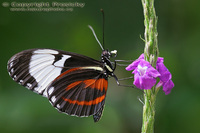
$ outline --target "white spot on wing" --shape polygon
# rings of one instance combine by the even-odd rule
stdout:
[[[70,58],[72,56],[68,55],[63,55],[63,57],[61,59],[54,63],[55,66],[63,67],[66,60]]]
[[[55,106],[59,109],[60,109],[60,105],[58,104]]]
[[[20,84],[23,83],[23,80],[20,80],[19,82]]]
[[[27,82],[27,87],[31,88],[32,84],[28,83]]]
[[[13,67],[10,72],[13,73],[14,71]]]
[[[13,62],[11,62],[10,65],[11,68],[13,66]]]
[[[54,54],[58,54],[58,51],[50,49],[39,49],[33,52],[36,54],[41,54],[39,53],[46,54],[44,53]]]
[[[54,102],[56,101],[56,97],[54,95],[52,98],[51,96],[51,101]]]
[[[54,90],[54,87],[51,87],[48,91],[48,95],[51,95]]]
[[[36,87],[35,86],[34,91],[38,92],[38,87]]]

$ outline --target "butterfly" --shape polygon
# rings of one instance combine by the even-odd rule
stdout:
[[[111,57],[116,57],[117,51],[115,50],[110,52],[110,51],[102,49],[101,59],[100,61],[80,54],[59,50],[51,49],[30,49],[18,53],[12,57],[8,62],[7,66],[8,72],[12,79],[21,85],[24,86],[30,90],[47,98],[52,105],[54,107],[59,111],[65,113],[69,115],[81,117],[87,117],[93,115],[94,122],[97,122],[101,118],[104,107],[107,89],[108,87],[108,77],[114,77],[118,84],[118,79],[114,73],[116,66],[116,62],[113,64],[110,60]],[[96,36],[92,28],[90,27],[94,34],[96,38]]]

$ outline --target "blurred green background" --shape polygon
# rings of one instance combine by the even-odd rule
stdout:
[[[117,86],[113,78],[109,79],[109,86],[106,99],[106,104],[102,119],[98,123],[94,123],[92,117],[84,118],[73,117],[60,113],[49,104],[48,100],[30,91],[14,82],[9,76],[6,68],[7,62],[11,56],[25,49],[38,48],[51,48],[74,52],[82,54],[98,59],[100,58],[101,50],[87,25],[92,25],[100,41],[102,40],[102,16],[99,9],[103,7],[105,14],[105,47],[111,50],[118,49],[118,55],[117,59],[136,59],[143,52],[144,46],[144,42],[140,39],[140,35],[143,36],[144,30],[142,5],[140,0],[95,0],[91,1],[87,0],[82,1],[78,0],[78,2],[82,2],[86,5],[82,8],[75,7],[72,12],[14,12],[10,11],[10,7],[3,7],[2,3],[6,1],[1,1],[0,10],[0,93],[0,133],[7,133],[11,132],[18,133],[62,132],[73,133],[81,132],[82,133],[138,133],[141,131],[142,119],[142,105],[137,98],[142,98],[142,93],[136,89],[120,87]],[[155,5],[158,18],[158,37],[160,56],[165,57],[165,64],[172,73],[175,86],[170,94],[166,96],[162,90],[159,92],[156,103],[156,110],[155,133],[175,133],[200,132],[200,58],[199,54],[200,46],[199,44],[200,40],[200,1],[194,0],[189,1],[177,0],[171,0],[163,1],[155,0]],[[123,67],[118,67],[115,73],[119,78],[131,76],[131,72],[126,72]],[[124,82],[127,84],[132,84],[131,80]],[[39,0],[32,0],[28,2],[36,2]],[[67,2],[76,2],[71,0]],[[51,0],[47,1],[51,4]],[[10,0],[9,3],[14,2]]]

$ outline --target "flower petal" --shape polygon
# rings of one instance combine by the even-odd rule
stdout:
[[[172,80],[171,81],[172,76],[168,69],[167,68],[164,64],[163,61],[164,63],[164,58],[158,57],[156,68],[161,75],[160,77],[159,75],[160,81],[157,85],[156,87],[161,85],[162,82],[163,90],[167,96],[171,91],[171,90],[174,86],[174,84]]]
[[[166,81],[171,80],[172,75],[171,74],[169,71],[165,71],[167,72],[161,73],[161,76],[159,76],[160,80],[164,82],[168,82]]]
[[[151,67],[149,68],[148,68],[147,72],[149,76],[156,78],[159,76],[162,76],[160,74],[155,68]]]
[[[138,73],[137,72],[134,76],[134,80],[133,84],[138,88],[142,89],[142,84],[143,84],[141,79]]]
[[[174,84],[172,80],[169,80],[163,84],[163,90],[165,93],[165,95],[168,95],[171,91],[171,90],[174,86]]]
[[[162,74],[163,73],[167,71],[168,71],[168,70],[164,64],[163,62],[159,61],[159,63],[157,62],[156,68],[158,71],[158,72]]]
[[[146,84],[143,85],[144,89],[151,89],[156,83],[156,79],[152,77],[148,77],[148,78],[143,79],[143,82]]]
[[[147,76],[149,75],[140,76],[139,73],[135,73],[134,77],[134,81],[133,84],[137,87],[141,89],[150,89],[155,85],[156,81],[156,79],[152,77]]]
[[[129,71],[134,70],[138,65],[140,61],[141,60],[136,59],[138,60],[136,60],[126,67],[126,70]]]
[[[139,57],[138,59],[144,59],[144,53],[142,53]]]
[[[140,62],[141,59],[144,59],[144,54],[141,54],[139,58],[131,63],[130,65],[126,67],[126,70],[129,71],[133,70],[137,67]]]
[[[162,57],[158,57],[157,59],[157,63],[163,63],[164,62],[164,58]]]

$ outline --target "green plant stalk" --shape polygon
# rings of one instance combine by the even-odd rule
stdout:
[[[157,18],[154,6],[154,0],[141,0],[142,2],[144,13],[144,23],[145,29],[144,38],[145,42],[144,55],[145,60],[149,62],[155,69],[159,51],[158,52],[157,35],[158,37],[157,28]],[[155,86],[150,90],[144,90],[144,97],[143,114],[142,133],[153,133],[154,131],[155,112],[155,106],[156,96],[159,90],[159,88],[156,89]]]

